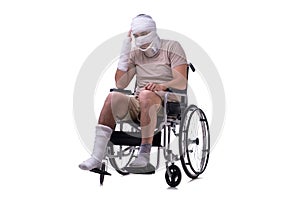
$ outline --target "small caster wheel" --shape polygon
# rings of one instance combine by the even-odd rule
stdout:
[[[179,167],[175,165],[172,165],[168,167],[165,173],[165,179],[167,183],[170,187],[175,187],[179,185],[181,181],[181,172]]]
[[[103,173],[101,174],[100,175],[100,185],[103,185],[105,174]],[[101,171],[104,172],[106,169],[105,163],[102,163],[101,167]]]

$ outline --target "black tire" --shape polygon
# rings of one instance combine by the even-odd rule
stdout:
[[[109,158],[109,161],[112,166],[119,174],[123,175],[127,175],[129,174],[124,168],[128,166],[132,159],[134,154],[134,150],[128,150],[127,154],[129,155],[116,158]],[[121,148],[117,145],[114,145],[110,142],[109,141],[108,148],[109,148],[108,150],[110,155],[117,155],[116,148]],[[124,164],[123,162],[124,160]]]
[[[167,183],[170,187],[175,187],[179,185],[181,181],[182,176],[181,173],[180,169],[179,167],[175,165],[172,165],[168,167],[165,173],[165,179]]]
[[[180,128],[179,133],[179,145],[180,159],[184,170],[188,177],[194,179],[196,178],[205,171],[208,162],[210,149],[210,141],[209,128],[208,124],[207,119],[204,113],[201,109],[194,105],[189,105],[191,106],[187,107],[182,116]]]

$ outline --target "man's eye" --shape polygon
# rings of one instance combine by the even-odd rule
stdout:
[[[138,34],[134,34],[132,35],[136,38],[147,35],[149,33],[147,32],[142,32]]]

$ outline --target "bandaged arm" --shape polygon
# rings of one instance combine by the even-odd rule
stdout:
[[[131,39],[132,38],[128,37],[124,39],[121,50],[120,55],[120,56],[117,69],[121,71],[126,72],[128,69],[128,63],[130,55],[131,47]]]
[[[123,89],[128,86],[129,83],[133,77],[135,73],[135,70],[131,69],[129,69],[129,63],[131,48],[131,29],[128,33],[127,37],[124,39],[121,50],[118,65],[117,70],[115,74],[115,77],[116,87],[120,89]]]

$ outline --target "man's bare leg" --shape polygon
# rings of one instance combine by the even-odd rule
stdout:
[[[127,114],[128,110],[129,97],[123,94],[117,92],[113,92],[109,94],[106,99],[98,119],[98,124],[106,125],[112,129],[114,129],[115,125],[115,122],[117,118],[122,118]],[[126,104],[125,106],[123,105]]]
[[[149,90],[145,90],[140,93],[139,98],[141,113],[140,119],[141,125],[142,137],[140,149],[138,156],[130,165],[132,167],[144,167],[149,163],[150,157],[150,153],[155,129],[157,121],[157,111],[159,108],[161,104],[161,98],[158,96],[153,92]]]
[[[141,113],[140,119],[142,132],[142,144],[152,144],[155,129],[157,121],[157,111],[159,108],[161,104],[161,98],[153,92],[149,90],[145,90],[140,93],[139,97]]]

